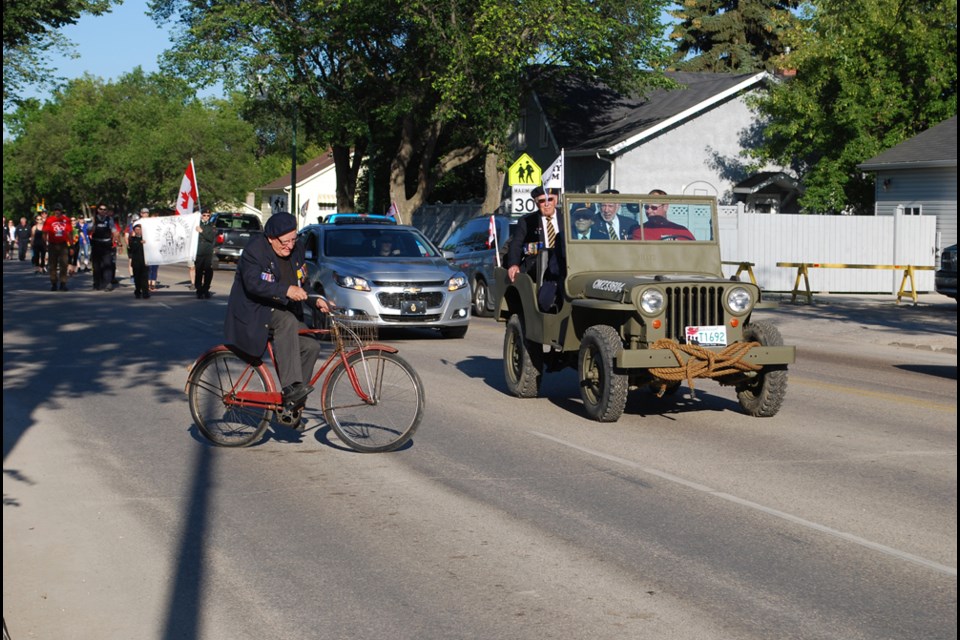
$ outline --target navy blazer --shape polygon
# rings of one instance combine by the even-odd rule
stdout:
[[[617,214],[619,222],[619,231],[621,240],[632,239],[632,232],[639,226],[636,221],[629,217]],[[593,229],[595,229],[599,238],[606,239],[610,239],[606,220],[598,213],[595,218]]]
[[[237,265],[235,278],[230,293],[224,327],[226,342],[257,358],[264,352],[269,335],[268,325],[273,308],[288,308],[290,301],[286,295],[286,288],[280,282],[280,260],[265,236],[261,235],[250,242],[244,250]],[[304,258],[305,252],[302,240],[298,240],[290,255],[298,285],[302,286],[307,274]],[[302,305],[296,302],[293,306],[298,319],[302,319]]]
[[[515,226],[510,239],[507,258],[507,267],[516,265],[526,272],[530,273],[535,265],[535,259],[527,260],[526,266],[524,252],[526,245],[533,243],[546,243],[540,218],[541,214],[537,212],[522,217]],[[555,248],[548,263],[546,277],[550,279],[559,279],[562,270],[564,223],[559,211],[556,215],[559,231],[556,241]]]

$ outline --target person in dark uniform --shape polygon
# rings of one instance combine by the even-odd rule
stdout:
[[[108,212],[105,205],[99,204],[97,214],[91,228],[91,259],[93,266],[93,290],[103,290],[112,291],[115,272],[115,251],[114,246],[119,238],[119,228]]]
[[[149,268],[146,263],[144,249],[145,241],[142,234],[143,230],[139,221],[133,223],[128,240],[127,247],[128,256],[131,260],[134,284],[135,288],[134,293],[135,298],[150,299],[149,278]]]
[[[507,257],[507,274],[511,283],[522,270],[536,281],[537,256],[541,249],[548,249],[548,257],[538,292],[538,305],[543,312],[555,312],[559,306],[561,294],[560,287],[565,269],[562,237],[563,227],[557,211],[560,190],[554,188],[546,189],[537,186],[530,194],[538,208],[538,212],[526,215],[519,220],[514,229],[509,245]]]
[[[195,263],[195,287],[197,299],[207,299],[211,297],[210,290],[213,274],[213,263],[214,245],[216,237],[216,229],[212,220],[211,210],[207,208],[201,212],[200,224],[195,228],[199,235]]]
[[[303,243],[297,239],[296,217],[281,211],[270,216],[265,225],[263,234],[250,242],[241,255],[229,297],[224,327],[227,342],[253,358],[262,357],[271,331],[285,408],[292,410],[301,404],[313,389],[308,383],[320,350],[319,342],[314,337],[297,335],[303,326],[303,301],[308,299],[307,291],[302,288],[307,276]],[[319,298],[316,307],[326,313],[331,309],[326,300]]]
[[[16,228],[16,232],[18,256],[19,261],[25,261],[26,255],[30,244],[31,234],[31,229],[26,217],[21,217],[19,223]]]

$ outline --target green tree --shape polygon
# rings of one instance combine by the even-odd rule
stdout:
[[[5,110],[16,105],[24,88],[29,85],[41,85],[52,86],[58,81],[49,65],[49,53],[54,50],[69,54],[72,50],[71,44],[57,32],[63,26],[75,23],[83,13],[100,15],[110,10],[111,6],[121,0],[37,0],[15,2],[5,0],[3,10],[3,104]]]
[[[253,128],[241,118],[235,104],[227,100],[200,102],[186,84],[156,74],[146,75],[139,68],[109,84],[88,76],[71,82],[48,103],[19,110],[8,120],[13,140],[4,144],[4,176],[4,210],[21,210],[43,196],[48,202],[59,201],[73,209],[99,201],[107,202],[123,213],[145,205],[158,208],[170,208],[189,158],[194,158],[203,204],[241,201],[259,176],[254,157],[255,139]]]
[[[256,84],[267,85],[266,95],[274,109],[293,115],[293,104],[307,139],[332,146],[337,173],[339,210],[356,207],[356,187],[362,158],[382,158],[385,165],[368,167],[379,176],[388,173],[390,197],[405,215],[420,205],[444,176],[482,156],[504,150],[507,130],[515,120],[527,78],[524,73],[532,61],[561,64],[592,72],[614,86],[640,86],[643,68],[660,67],[667,56],[659,37],[658,17],[664,2],[637,3],[631,0],[577,1],[547,6],[503,0],[334,0],[319,2],[300,0],[269,4],[214,1],[199,5],[183,0],[154,0],[151,6],[159,22],[176,17],[185,27],[167,59],[168,69],[199,83],[218,81],[256,97]]]
[[[800,0],[685,0],[668,13],[679,21],[673,28],[670,38],[676,42],[676,69],[690,71],[731,72],[745,73],[765,70],[773,72],[776,61],[785,52],[784,36],[799,27],[799,19],[791,12],[800,5]]]
[[[796,77],[777,84],[755,104],[766,121],[757,158],[793,166],[807,189],[800,203],[812,211],[872,213],[873,177],[860,173],[856,165],[957,113],[957,3],[933,0],[816,0],[807,18],[808,28],[799,34],[792,52],[782,63],[796,70]]]

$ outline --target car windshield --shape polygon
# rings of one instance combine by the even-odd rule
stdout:
[[[324,235],[324,254],[329,257],[394,258],[407,258],[438,257],[439,253],[427,239],[415,230],[375,226],[366,226],[362,228],[329,228]]]
[[[661,241],[694,241],[709,242],[714,240],[711,212],[711,207],[708,203],[688,201],[670,201],[670,197],[658,196],[646,196],[651,199],[633,200],[613,200],[608,198],[595,202],[573,202],[569,204],[570,238],[575,241],[584,240]]]

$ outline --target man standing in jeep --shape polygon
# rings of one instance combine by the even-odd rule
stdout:
[[[540,211],[525,216],[519,220],[512,234],[507,259],[507,273],[510,283],[514,281],[521,268],[536,281],[537,277],[537,257],[542,249],[549,249],[548,256],[538,294],[538,305],[543,312],[556,312],[559,300],[559,284],[563,276],[562,243],[558,240],[563,228],[557,216],[557,206],[560,189],[537,187],[530,194]]]

